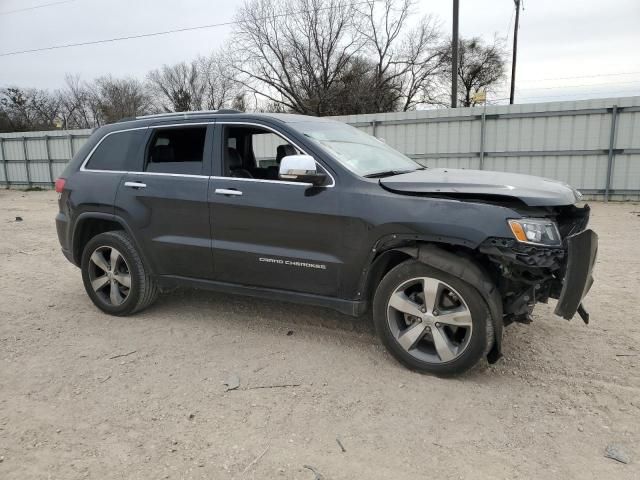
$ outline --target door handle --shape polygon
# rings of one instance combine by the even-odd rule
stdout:
[[[144,183],[133,181],[128,181],[124,183],[124,186],[134,188],[146,188],[146,184]]]
[[[235,189],[215,189],[214,193],[217,194],[221,195],[234,196],[240,196],[244,194],[240,191]]]

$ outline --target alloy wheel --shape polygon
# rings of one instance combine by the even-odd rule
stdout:
[[[101,300],[105,303],[114,306],[118,306],[125,302],[130,292],[131,286],[131,274],[127,263],[122,254],[115,248],[108,246],[102,246],[95,249],[90,258],[89,267],[89,280],[94,291]]]
[[[394,290],[388,301],[387,310],[387,321],[391,332],[400,346],[412,356],[422,361],[435,364],[450,362],[461,356],[468,346],[473,327],[471,312],[461,295],[449,285],[438,279],[426,277],[417,277],[404,282]]]

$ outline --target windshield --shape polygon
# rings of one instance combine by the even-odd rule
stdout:
[[[351,126],[337,122],[310,122],[295,123],[295,128],[329,152],[336,160],[355,173],[361,176],[378,176],[391,175],[425,168],[414,161],[388,146],[381,141]]]

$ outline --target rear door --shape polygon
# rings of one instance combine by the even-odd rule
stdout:
[[[301,153],[301,149],[275,129],[262,125],[236,122],[222,122],[216,122],[216,141],[214,145],[214,175],[210,180],[209,197],[214,258],[214,276],[216,280],[236,284],[287,290],[329,296],[337,296],[342,265],[341,250],[344,219],[338,213],[338,197],[333,178],[329,177],[325,187],[310,188],[300,183],[269,179],[269,165],[275,166],[283,152],[295,147]]]
[[[124,218],[133,230],[146,257],[152,263],[155,274],[200,278],[210,278],[213,270],[207,193],[211,164],[211,151],[213,126],[205,124],[183,124],[150,127],[143,157],[138,165],[125,174],[119,187],[116,202],[116,214]]]

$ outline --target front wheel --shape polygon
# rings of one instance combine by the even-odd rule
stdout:
[[[393,268],[380,282],[374,297],[373,315],[377,333],[385,346],[401,363],[413,370],[444,376],[450,376],[462,373],[477,363],[490,349],[493,343],[493,325],[488,307],[478,291],[471,285],[459,278],[414,260],[409,260]]]
[[[158,288],[156,283],[145,268],[141,258],[129,236],[124,231],[112,231],[98,234],[88,242],[83,251],[81,262],[82,277],[86,292],[96,306],[105,312],[113,315],[124,316],[140,311],[150,305],[158,297]]]

